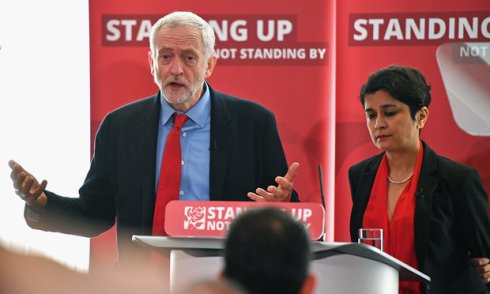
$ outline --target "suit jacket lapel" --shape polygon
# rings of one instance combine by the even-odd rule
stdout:
[[[424,142],[424,154],[416,195],[416,204],[414,220],[414,233],[415,237],[414,244],[419,265],[422,269],[423,267],[430,238],[430,221],[432,213],[432,200],[439,183],[437,175],[437,155]],[[356,228],[361,228],[364,212],[367,206],[377,170],[381,161],[381,154],[373,158],[373,159],[361,173],[358,182],[358,187],[354,196],[353,206],[351,216],[351,237],[353,241],[358,238]]]
[[[140,168],[141,181],[136,181],[142,183],[141,192],[142,201],[141,214],[141,229],[145,230],[149,230],[148,233],[151,234],[151,230],[153,219],[153,214],[155,202],[155,179],[156,157],[156,146],[159,118],[161,109],[160,102],[160,95],[158,94],[153,96],[152,103],[148,103],[147,107],[143,111],[142,118],[136,127],[136,131],[140,132],[139,141],[137,144],[137,153],[140,159],[139,162]]]
[[[436,191],[439,181],[436,171],[437,171],[437,160],[436,155],[424,142],[424,152],[421,170],[416,195],[415,193],[416,203],[414,221],[415,249],[420,268],[424,268],[423,267],[430,238],[430,221],[432,213],[432,205],[434,192]]]
[[[232,138],[233,129],[231,125],[232,118],[220,93],[216,92],[210,87],[209,87],[211,95],[211,114],[210,155],[210,200],[223,200],[223,188],[231,150],[233,141]]]
[[[383,152],[373,158],[367,165],[366,168],[360,171],[361,173],[357,184],[358,186],[355,193],[353,201],[353,206],[351,214],[351,237],[352,241],[356,240],[358,236],[357,229],[362,227],[363,216],[368,203],[378,168],[382,158]]]

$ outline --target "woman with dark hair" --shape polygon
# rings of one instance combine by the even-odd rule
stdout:
[[[357,240],[359,228],[382,228],[384,235],[384,248],[387,253],[430,276],[431,280],[429,286],[414,282],[400,282],[400,293],[488,293],[490,276],[490,221],[488,215],[487,195],[483,188],[477,171],[436,154],[419,136],[428,119],[431,99],[430,90],[423,75],[416,69],[391,65],[370,75],[366,84],[361,87],[360,98],[366,114],[367,126],[374,144],[383,152],[349,168],[349,178],[353,203],[350,225],[351,239]]]

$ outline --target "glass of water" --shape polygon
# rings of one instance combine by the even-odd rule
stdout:
[[[359,231],[358,239],[358,243],[361,243],[369,245],[377,248],[382,251],[383,251],[383,229],[377,228],[360,228]]]

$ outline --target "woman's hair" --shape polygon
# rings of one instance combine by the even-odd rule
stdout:
[[[380,90],[384,90],[389,93],[392,97],[408,105],[412,119],[414,119],[417,112],[423,107],[429,107],[431,100],[430,89],[431,91],[431,86],[427,84],[425,78],[419,70],[413,68],[394,65],[389,66],[389,67],[381,69],[370,75],[367,82],[361,87],[360,94],[360,100],[363,106],[365,102],[365,95],[372,94]]]

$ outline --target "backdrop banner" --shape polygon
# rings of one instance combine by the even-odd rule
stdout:
[[[160,17],[175,10],[193,11],[202,16],[214,29],[217,39],[216,51],[219,61],[209,82],[217,90],[258,102],[275,113],[288,162],[298,161],[302,166],[294,184],[302,201],[321,203],[318,165],[323,167],[325,195],[326,241],[349,241],[349,217],[352,204],[347,175],[350,166],[379,152],[372,143],[366,127],[364,112],[358,98],[360,88],[370,73],[392,64],[405,65],[420,68],[433,88],[429,122],[422,132],[422,138],[440,154],[478,169],[486,189],[490,192],[490,82],[489,78],[490,30],[490,2],[486,0],[446,1],[443,6],[434,6],[432,2],[416,0],[407,3],[379,0],[366,3],[354,0],[312,0],[307,3],[297,0],[263,2],[258,0],[206,1],[188,0],[184,1],[154,0],[138,1],[122,0],[90,1],[91,79],[91,111],[92,139],[103,117],[110,111],[127,103],[157,93],[157,88],[151,76],[147,58],[149,33],[152,23]],[[92,241],[91,264],[113,262],[115,250],[113,232]]]
[[[365,114],[359,99],[359,89],[367,80],[369,74],[381,68],[394,64],[418,68],[426,77],[432,88],[432,99],[429,120],[421,134],[423,139],[438,153],[458,162],[472,166],[479,171],[486,191],[490,191],[490,61],[490,2],[485,0],[472,0],[463,2],[452,0],[436,6],[434,2],[418,0],[408,2],[390,1],[371,1],[368,6],[360,0],[337,1],[337,24],[336,111],[335,192],[335,241],[349,241],[349,218],[352,205],[347,175],[348,167],[380,152],[373,145],[366,126]]]
[[[108,112],[127,103],[155,94],[158,90],[151,75],[147,57],[151,25],[162,16],[176,10],[191,11],[200,15],[211,25],[217,37],[216,51],[219,61],[209,82],[218,91],[258,102],[274,112],[288,162],[298,161],[302,166],[294,184],[302,201],[321,203],[318,166],[333,167],[333,161],[330,157],[333,153],[333,134],[335,110],[332,94],[334,35],[334,2],[322,0],[310,0],[307,6],[302,0],[274,1],[206,1],[190,0],[184,1],[154,0],[139,1],[121,0],[110,0],[102,1],[90,0],[91,114],[92,143],[99,124]],[[114,231],[92,240],[91,264],[111,264],[115,258]],[[333,198],[333,181],[326,177],[324,182],[327,200]],[[326,201],[326,219],[333,217],[333,201]],[[332,221],[326,223],[327,238],[333,239]]]

